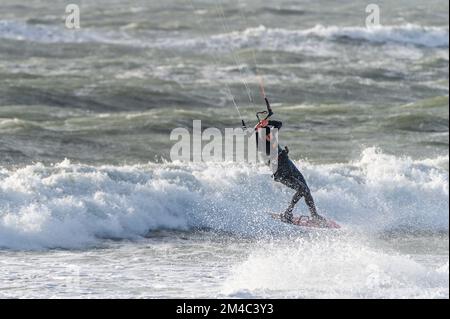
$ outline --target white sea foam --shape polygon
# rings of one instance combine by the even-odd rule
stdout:
[[[144,38],[136,38],[124,29],[117,32],[92,29],[71,30],[55,26],[39,25],[33,25],[18,21],[0,20],[0,38],[47,43],[80,43],[93,42],[119,44],[141,47],[174,48],[179,49],[227,50],[241,48],[251,48],[287,51],[307,50],[308,48],[315,51],[322,45],[317,40],[329,40],[350,39],[372,43],[391,43],[405,45],[414,45],[433,48],[440,47],[449,48],[449,27],[422,26],[413,24],[408,24],[393,26],[382,26],[369,28],[352,26],[341,27],[317,25],[312,28],[299,30],[275,28],[267,28],[262,25],[258,27],[227,33],[217,34],[206,37],[177,36],[167,32],[147,32]]]
[[[287,245],[278,243],[264,246],[251,253],[245,261],[234,266],[230,276],[223,285],[223,293],[231,297],[311,298],[449,298],[449,281],[448,264],[438,268],[422,265],[408,256],[385,252],[360,243],[356,240],[346,240],[342,238],[338,241],[324,237],[313,241],[299,239]]]
[[[327,27],[319,25],[309,30],[303,31],[308,35],[313,35],[328,38],[336,38],[345,37],[358,40],[362,40],[372,42],[386,43],[390,42],[417,45],[428,47],[448,47],[449,43],[449,28],[421,26],[412,24],[405,24],[407,25],[391,26],[380,26],[368,28],[360,27],[334,27],[336,26]]]
[[[97,243],[98,238],[135,238],[146,235],[149,230],[165,228],[188,230],[193,227],[206,227],[214,230],[253,236],[284,233],[293,229],[289,226],[274,221],[264,212],[284,210],[292,195],[292,191],[279,184],[272,182],[268,168],[229,163],[220,164],[214,163],[191,164],[173,163],[132,166],[103,166],[99,167],[71,164],[68,160],[51,167],[37,164],[14,170],[0,168],[0,247],[16,249],[39,249],[51,247],[82,247]],[[363,152],[360,159],[348,164],[314,165],[299,161],[300,167],[309,183],[321,212],[349,228],[373,232],[382,232],[398,228],[413,231],[448,231],[448,168],[448,157],[417,161],[384,154],[372,147]],[[303,202],[296,213],[307,212]]]
[[[105,43],[131,45],[137,45],[136,41],[130,40],[124,32],[107,32],[95,31],[87,29],[80,29],[76,30],[68,29],[63,26],[33,25],[18,21],[4,20],[0,20],[0,39],[8,39],[22,41],[27,41],[41,43]]]
[[[328,26],[318,25],[310,29],[296,30],[292,30],[276,28],[267,28],[262,25],[255,28],[249,28],[243,31],[237,31],[212,36],[205,41],[207,39],[195,39],[184,41],[182,45],[189,46],[196,45],[198,48],[205,47],[210,49],[221,50],[244,48],[249,48],[269,49],[283,51],[300,51],[311,50],[317,54],[323,51],[318,49],[329,49],[324,41],[332,41],[336,40],[349,39],[371,43],[380,43],[404,45],[408,46],[413,45],[433,48],[440,47],[448,48],[449,42],[449,32],[448,28],[422,26],[410,24],[395,26],[381,26],[369,28],[348,26],[349,27]]]

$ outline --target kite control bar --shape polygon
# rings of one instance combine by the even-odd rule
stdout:
[[[258,120],[258,122],[261,122],[262,120],[266,120],[272,116],[274,114],[272,110],[269,102],[266,96],[264,99],[266,103],[267,110],[258,112],[257,111],[256,116]],[[245,129],[246,127],[246,125],[243,119],[242,121],[242,125]],[[261,115],[265,115],[264,119],[260,117]]]
[[[259,122],[263,120],[267,120],[273,113],[271,114],[267,111],[261,111],[256,113],[256,117],[257,117]],[[262,115],[266,115],[266,117],[262,118],[260,116]]]
[[[272,116],[274,114],[272,110],[269,102],[266,96],[265,99],[264,97],[266,104],[267,108],[267,111],[261,111],[256,113],[256,115],[258,119],[258,121],[265,120]],[[260,115],[265,115],[267,116],[263,119],[260,118]]]

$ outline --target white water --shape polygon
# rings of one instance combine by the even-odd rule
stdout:
[[[0,20],[0,38],[22,41],[31,41],[41,43],[86,43],[93,42],[128,45],[139,47],[172,47],[180,49],[190,49],[204,46],[214,50],[221,49],[225,50],[248,47],[259,48],[270,48],[278,50],[295,51],[308,45],[307,39],[317,38],[331,41],[345,38],[376,43],[392,43],[406,45],[415,45],[433,48],[440,47],[449,48],[449,27],[433,27],[410,24],[386,26],[379,26],[370,28],[355,26],[342,27],[317,25],[312,28],[300,30],[294,30],[275,28],[268,28],[263,25],[256,28],[248,28],[242,31],[237,31],[215,35],[207,38],[202,37],[186,40],[186,37],[176,38],[165,38],[169,35],[155,32],[148,33],[144,39],[133,38],[133,35],[125,31],[117,32],[110,32],[85,29],[74,31],[51,26],[39,25],[30,25],[25,23],[5,20]]]
[[[283,245],[276,243],[257,248],[245,261],[234,266],[229,279],[224,286],[224,291],[236,297],[245,297],[245,295],[264,297],[275,296],[285,298],[448,298],[449,293],[448,288],[449,283],[448,262],[444,259],[433,265],[422,265],[409,256],[401,255],[392,251],[386,252],[361,242],[361,238],[329,238],[321,236],[314,240],[298,239]]]
[[[150,230],[167,229],[187,230],[194,228],[209,228],[213,230],[254,237],[272,235],[289,231],[289,227],[274,222],[264,213],[268,211],[282,211],[292,197],[292,191],[271,180],[269,170],[263,166],[254,167],[240,164],[188,164],[174,163],[116,167],[110,166],[95,167],[75,164],[66,161],[51,167],[36,164],[16,170],[0,169],[0,247],[13,249],[80,248],[95,244],[102,238],[136,238],[146,235]],[[448,157],[423,160],[393,157],[371,148],[364,151],[359,160],[349,164],[311,165],[303,161],[298,163],[311,187],[321,213],[354,230],[376,233],[394,230],[438,232],[448,232],[448,169]],[[298,209],[306,213],[304,203]]]
[[[396,239],[392,241],[404,241],[414,253],[393,247],[382,240],[371,240],[360,235],[324,234],[309,237],[297,236],[282,239],[249,241],[211,233],[162,233],[150,238],[137,241],[108,242],[104,248],[75,251],[56,250],[41,252],[1,252],[0,297],[40,298],[44,297],[135,298],[224,297],[239,298],[449,298],[448,238],[423,237],[417,239],[418,245],[414,240]]]
[[[348,164],[312,165],[302,161],[298,163],[310,184],[321,212],[345,226],[342,231],[306,231],[272,220],[264,211],[280,211],[289,202],[292,192],[270,180],[268,168],[229,163],[223,164],[151,164],[139,166],[105,166],[97,167],[73,164],[68,161],[49,167],[38,164],[15,170],[2,168],[0,172],[0,261],[3,270],[0,275],[0,297],[123,297],[139,298],[182,297],[357,298],[448,298],[448,157],[420,160],[391,156],[369,147],[358,160]],[[391,240],[388,232],[400,237]],[[210,229],[198,233],[197,228]],[[307,213],[303,203],[300,211]]]

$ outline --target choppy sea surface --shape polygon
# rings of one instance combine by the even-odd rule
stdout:
[[[19,4],[12,0],[0,0],[0,266],[0,298],[114,298],[217,297],[251,298],[449,298],[449,132],[449,10],[447,1],[377,1],[381,10],[381,27],[366,28],[366,1],[294,1],[216,0],[120,1],[116,0],[80,1],[81,29],[71,31],[64,26],[66,1],[34,0]],[[226,162],[183,163],[170,161],[170,131],[177,127],[191,128],[193,120],[202,120],[203,127],[239,127],[240,121],[229,94],[233,95],[245,120],[254,124],[256,111],[265,108],[258,89],[261,76],[277,117],[284,122],[279,138],[306,177],[321,213],[343,225],[340,231],[305,230],[273,221],[266,212],[285,210],[293,192],[273,182],[266,166]],[[295,214],[307,214],[305,204],[300,204]]]

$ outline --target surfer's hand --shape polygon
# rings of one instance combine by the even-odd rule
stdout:
[[[265,120],[262,120],[257,124],[256,129],[267,127],[269,122],[267,119],[263,119]]]

